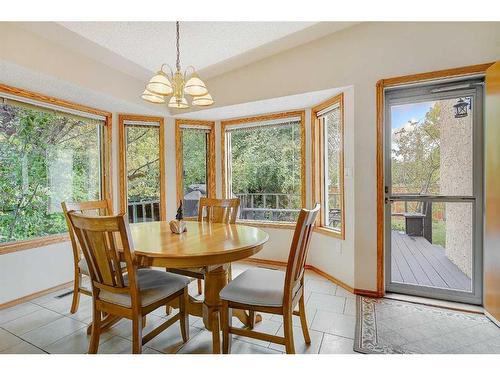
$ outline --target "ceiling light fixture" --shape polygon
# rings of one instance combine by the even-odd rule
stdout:
[[[180,57],[180,49],[179,22],[176,22],[176,45],[177,49],[176,72],[173,73],[172,68],[167,64],[163,64],[160,69],[150,80],[141,96],[145,101],[157,104],[163,104],[168,102],[168,107],[173,108],[182,109],[189,108],[189,104],[184,94],[192,95],[192,105],[199,106],[211,106],[214,102],[205,84],[201,79],[193,66],[188,66],[184,74],[181,72]],[[163,70],[166,65],[170,70],[170,76]],[[190,77],[186,79],[190,68],[192,71]],[[172,95],[169,100],[165,97]]]

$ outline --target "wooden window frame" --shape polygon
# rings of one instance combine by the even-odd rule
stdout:
[[[296,117],[300,118],[301,152],[301,160],[300,164],[301,178],[301,203],[302,207],[306,207],[306,157],[305,122],[305,110],[297,110],[293,111],[265,114],[249,117],[238,118],[221,121],[221,160],[222,182],[222,196],[227,199],[229,196],[227,179],[226,141],[225,143],[226,127],[230,125],[244,124],[249,123],[266,121]],[[236,222],[251,226],[271,228],[295,228],[295,223],[287,222],[265,221],[244,220],[238,219]]]
[[[101,171],[102,175],[101,186],[101,195],[104,199],[108,199],[112,200],[112,162],[111,153],[112,131],[112,116],[111,112],[106,111],[90,107],[28,90],[11,86],[0,84],[0,92],[23,98],[57,106],[90,114],[104,117],[104,134],[102,142],[102,156]],[[67,233],[58,234],[31,239],[0,244],[0,255],[19,251],[32,249],[58,243],[70,241]]]
[[[434,80],[458,77],[464,77],[477,74],[485,74],[486,70],[495,63],[488,63],[448,69],[383,79],[379,80],[376,84],[376,168],[377,206],[377,291],[372,293],[374,297],[382,297],[385,293],[385,275],[384,264],[385,248],[384,229],[385,225],[384,218],[385,203],[384,158],[384,89],[400,85],[420,83]]]
[[[184,188],[183,183],[183,153],[182,130],[182,126],[187,126],[193,129],[211,127],[208,136],[209,140],[207,150],[207,197],[212,198],[216,198],[215,153],[215,122],[213,121],[181,119],[175,119],[175,139],[176,161],[176,191],[177,205],[183,198],[183,192]],[[193,220],[198,218],[190,217],[186,217],[185,220]]]
[[[341,93],[319,104],[311,109],[311,138],[312,180],[312,203],[319,202],[321,206],[320,210],[320,214],[317,219],[317,224],[314,230],[332,237],[345,240],[345,210],[344,167],[344,143],[345,134],[344,111],[344,94]],[[323,137],[323,129],[324,125],[321,117],[318,117],[318,113],[327,108],[339,104],[340,114],[340,129],[341,133],[339,169],[339,180],[341,211],[341,219],[342,223],[340,231],[330,228],[325,225],[326,214],[324,209],[325,205],[324,192],[325,188],[324,183],[324,156]]]
[[[160,182],[160,220],[162,221],[166,220],[166,187],[165,164],[165,145],[164,122],[164,118],[162,117],[138,115],[134,114],[118,114],[118,121],[119,165],[120,193],[120,213],[127,213],[127,194],[126,171],[125,133],[125,121],[132,121],[155,122],[159,123],[159,154]]]

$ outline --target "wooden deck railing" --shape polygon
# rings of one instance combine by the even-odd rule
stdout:
[[[241,199],[239,219],[251,220],[288,221],[295,221],[302,205],[300,195],[280,193],[243,193],[234,195]],[[156,221],[160,220],[160,204],[159,200],[152,200],[148,201],[128,202],[128,208],[129,222],[134,223],[139,222]],[[336,193],[330,193],[329,196],[330,207],[339,207],[339,202],[340,194]],[[336,209],[332,209],[334,217]],[[190,216],[186,211],[185,215]]]
[[[132,202],[128,202],[128,214],[130,223],[142,222],[155,221],[160,221],[160,203],[159,199],[154,201],[146,201]]]

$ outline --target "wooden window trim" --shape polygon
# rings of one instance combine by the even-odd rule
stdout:
[[[259,115],[257,116],[238,118],[221,121],[221,161],[222,183],[222,197],[228,199],[229,193],[227,190],[228,186],[226,178],[227,172],[226,150],[225,139],[226,127],[230,125],[250,123],[253,122],[265,121],[295,117],[300,117],[301,149],[301,164],[300,168],[301,172],[301,201],[302,207],[306,207],[306,162],[305,117],[305,110],[295,110],[297,111],[292,111]],[[236,220],[240,223],[247,225],[271,228],[294,228],[296,223],[282,222],[263,221],[243,220]]]
[[[176,191],[177,205],[183,198],[183,155],[182,132],[182,125],[186,125],[193,128],[199,128],[210,127],[209,136],[209,144],[207,150],[207,163],[208,161],[207,175],[208,185],[207,194],[209,198],[215,198],[216,196],[215,156],[215,122],[213,121],[182,119],[175,119],[175,139],[176,161]],[[191,219],[194,220],[198,218],[184,218],[187,220]]]
[[[343,240],[345,239],[345,216],[344,161],[345,116],[344,115],[344,94],[341,93],[319,104],[311,109],[311,141],[312,148],[311,152],[312,166],[312,203],[319,202],[321,207],[315,231],[329,236]],[[319,131],[323,125],[321,119],[316,115],[321,111],[335,104],[339,104],[340,112],[340,127],[341,133],[339,178],[341,206],[341,215],[342,225],[340,231],[325,226],[324,197],[324,188],[323,184],[324,170],[323,161],[324,151],[322,145],[322,131]]]
[[[130,114],[118,114],[118,123],[119,163],[120,197],[120,213],[127,213],[127,195],[126,172],[125,132],[125,121],[134,121],[155,122],[159,123],[159,154],[160,182],[160,220],[166,220],[166,189],[165,166],[165,145],[164,122],[164,118],[162,117],[149,116]]]
[[[495,62],[461,67],[410,75],[388,78],[379,80],[376,84],[376,169],[377,175],[376,179],[377,195],[377,290],[376,292],[378,297],[382,297],[385,293],[384,266],[384,207],[385,203],[384,180],[384,93],[385,88],[401,85],[455,77],[461,77],[478,74],[484,74],[489,67]]]
[[[103,143],[102,158],[103,162],[101,166],[102,170],[101,193],[102,197],[108,199],[112,200],[112,158],[111,154],[112,134],[112,113],[107,111],[97,109],[32,91],[3,84],[0,83],[0,92],[9,94],[24,98],[54,105],[61,107],[86,113],[105,117]],[[46,246],[57,243],[70,241],[67,233],[63,233],[54,235],[26,240],[11,242],[0,244],[0,255]]]

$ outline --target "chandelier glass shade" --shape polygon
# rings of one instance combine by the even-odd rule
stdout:
[[[209,106],[213,104],[214,102],[211,95],[208,93],[206,94],[201,96],[197,96],[193,98],[192,103],[193,105],[200,106]]]
[[[157,104],[164,104],[165,102],[164,96],[156,94],[146,89],[145,89],[141,96],[141,98],[149,102]]]
[[[163,64],[160,69],[149,81],[146,85],[145,89],[141,96],[143,100],[156,104],[163,104],[168,102],[168,107],[172,108],[181,109],[189,108],[189,104],[184,94],[186,94],[192,97],[192,105],[197,106],[210,106],[215,102],[209,93],[206,85],[199,76],[194,67],[188,66],[184,73],[181,72],[179,43],[180,39],[179,34],[179,22],[176,22],[176,41],[177,51],[176,72],[174,73],[168,64]],[[170,75],[163,70],[166,65],[170,68]],[[188,71],[192,71],[191,72],[188,79]],[[166,97],[172,95],[170,99]]]

